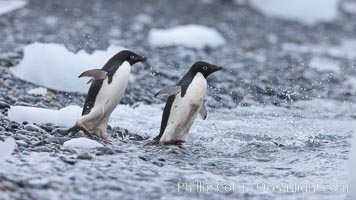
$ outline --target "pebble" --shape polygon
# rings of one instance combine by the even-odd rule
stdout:
[[[89,153],[85,152],[80,154],[76,157],[79,159],[84,160],[92,160],[93,157],[89,154]]]
[[[61,135],[66,131],[68,130],[65,128],[56,128],[52,130],[51,133],[53,135]]]
[[[31,148],[32,151],[39,152],[53,152],[54,150],[46,146],[39,146],[41,147],[37,147]]]
[[[43,131],[41,128],[33,124],[27,124],[23,127],[28,131],[40,132]]]
[[[148,161],[149,159],[145,157],[141,156],[137,157],[144,161]]]
[[[71,165],[75,165],[77,161],[75,160],[77,159],[65,157],[60,157],[61,160],[66,163]]]
[[[46,139],[46,142],[51,143],[53,143],[63,145],[63,143],[69,140],[70,140],[70,138],[64,137],[50,137]]]
[[[0,109],[5,109],[10,108],[10,105],[7,103],[3,101],[0,101]]]
[[[160,167],[164,166],[164,164],[160,162],[154,161],[151,163]]]
[[[101,147],[97,148],[98,153],[99,152],[102,152],[103,155],[114,155],[115,153],[115,151],[108,147]]]

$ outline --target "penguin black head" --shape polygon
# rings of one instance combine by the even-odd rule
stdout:
[[[114,56],[123,61],[125,61],[129,62],[131,66],[136,63],[140,62],[147,61],[147,58],[143,56],[137,54],[131,51],[127,50],[122,50],[124,51],[121,51]]]
[[[195,74],[199,72],[203,74],[206,79],[210,74],[211,74],[215,72],[223,69],[223,67],[215,65],[202,61],[197,61],[199,62],[194,63],[191,68],[189,72]]]

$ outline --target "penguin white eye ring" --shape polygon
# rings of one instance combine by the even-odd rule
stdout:
[[[211,74],[224,68],[214,65],[201,61],[200,61],[193,64],[187,74],[175,85],[166,87],[154,95],[156,96],[165,95],[169,96],[165,105],[162,117],[160,133],[154,140],[154,143],[159,143],[163,145],[177,145],[182,148],[189,134],[189,131],[198,113],[200,113],[201,117],[205,120],[207,116],[207,111],[204,105],[204,100],[207,88],[207,83],[206,78]]]
[[[75,125],[64,133],[66,135],[72,132],[78,132],[80,129],[92,139],[92,132],[98,134],[98,136],[105,140],[109,140],[106,133],[108,121],[111,114],[118,104],[123,96],[128,84],[131,68],[135,63],[147,61],[147,58],[128,50],[123,50],[112,57],[101,69],[89,70],[83,73],[78,77],[91,77],[91,85],[87,94],[83,108],[82,115],[77,121]]]

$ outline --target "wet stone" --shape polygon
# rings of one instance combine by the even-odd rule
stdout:
[[[40,132],[41,130],[41,128],[33,124],[27,124],[23,127],[28,131]]]
[[[97,151],[102,153],[104,155],[114,155],[115,153],[115,151],[108,147],[100,147],[96,149],[98,150]]]
[[[92,160],[93,157],[88,153],[86,152],[84,153],[82,153],[77,156],[77,159],[86,160]]]
[[[71,165],[75,165],[77,161],[75,160],[77,159],[65,157],[60,157],[61,160],[66,163]]]
[[[39,146],[41,147],[37,147],[31,148],[32,151],[39,152],[51,152],[55,151],[50,148],[45,146]]]
[[[51,138],[47,138],[46,141],[46,142],[51,143],[53,143],[63,145],[63,143],[69,140],[70,140],[70,138],[64,137],[49,137]]]
[[[0,101],[0,109],[5,109],[10,108],[10,105],[7,103],[3,101]]]

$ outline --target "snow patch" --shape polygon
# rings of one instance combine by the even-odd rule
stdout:
[[[4,142],[0,141],[0,162],[6,160],[9,156],[10,158],[10,156],[14,150],[16,145],[15,141],[12,137],[8,137],[10,138],[7,138]]]
[[[339,62],[325,57],[314,57],[310,60],[309,65],[309,66],[319,71],[327,71],[337,73],[341,73],[340,64]]]
[[[25,0],[0,0],[0,15],[2,15],[6,13],[8,13],[21,8],[25,6],[28,2]]]
[[[47,94],[47,89],[42,87],[38,87],[38,88],[31,89],[26,92],[29,94],[39,96],[45,96],[46,92]]]
[[[63,147],[66,148],[75,148],[86,149],[90,149],[99,147],[103,147],[104,146],[100,143],[94,140],[88,139],[89,138],[85,138],[81,137],[83,138],[75,138],[68,141],[64,142]]]
[[[41,108],[21,106],[12,106],[8,111],[8,117],[12,120],[21,123],[25,121],[33,123],[54,123],[62,126],[71,127],[75,124],[76,121],[81,115],[82,108],[78,106],[70,106],[63,108],[59,110],[54,110]]]
[[[24,59],[16,66],[9,69],[16,76],[26,81],[52,89],[63,91],[86,93],[88,89],[87,79],[79,79],[78,76],[84,71],[91,69],[96,69],[100,68],[115,54],[124,49],[123,47],[115,46],[110,46],[106,51],[98,50],[91,54],[89,54],[82,50],[76,53],[71,52],[63,46],[65,45],[49,43],[47,44],[38,42],[28,45],[24,49]]]
[[[307,25],[313,25],[319,22],[329,22],[335,20],[338,14],[338,6],[341,0],[279,0],[250,0],[251,6],[265,15],[279,18],[289,20],[295,20]]]
[[[201,49],[207,47],[216,48],[225,44],[226,42],[222,36],[216,29],[201,25],[189,24],[191,25],[184,25],[178,26],[168,29],[151,29],[148,36],[148,40],[151,46],[159,47],[176,46],[183,46],[188,48]]]

